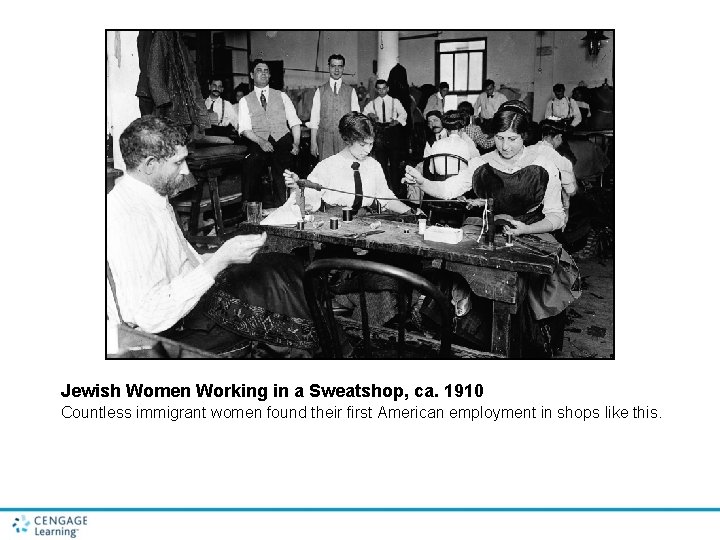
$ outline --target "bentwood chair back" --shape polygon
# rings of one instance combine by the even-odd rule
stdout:
[[[390,277],[398,282],[397,298],[398,314],[396,350],[390,358],[402,358],[415,353],[406,346],[406,322],[409,312],[408,305],[414,290],[436,301],[439,308],[441,322],[440,329],[440,346],[433,351],[438,358],[448,358],[450,354],[452,314],[449,298],[440,289],[425,278],[407,270],[379,262],[355,259],[330,258],[316,260],[307,267],[304,277],[304,292],[313,318],[324,358],[344,358],[340,337],[341,331],[333,309],[332,301],[338,291],[333,292],[332,278],[337,272],[350,271],[352,275],[360,301],[362,328],[362,351],[354,351],[356,356],[362,358],[373,357],[373,350],[367,305],[366,292],[379,277]],[[379,349],[387,350],[388,343],[384,342]],[[425,346],[424,353],[428,352]]]
[[[423,161],[423,175],[426,179],[434,181],[444,181],[449,177],[457,174],[468,166],[468,160],[455,154],[443,153],[427,156]],[[428,215],[429,224],[436,224],[460,226],[465,218],[465,205],[461,203],[454,204],[448,202],[434,203],[435,199],[424,195],[422,208]]]

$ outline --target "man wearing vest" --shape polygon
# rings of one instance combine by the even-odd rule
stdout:
[[[273,205],[279,208],[286,200],[286,191],[283,174],[284,169],[293,169],[294,156],[298,155],[300,142],[301,122],[291,101],[285,93],[269,87],[270,73],[268,65],[260,58],[253,62],[250,76],[254,83],[254,89],[239,102],[239,132],[248,139],[248,155],[244,161],[246,201],[262,201],[261,178],[269,163],[271,167],[273,187]]]
[[[402,126],[406,126],[407,114],[399,100],[388,95],[389,86],[384,79],[378,79],[375,84],[378,96],[366,105],[363,113],[373,120],[375,129],[375,141],[373,151],[373,156],[381,165],[390,188],[400,197],[402,192],[402,185],[401,180],[404,175],[404,170],[401,163],[406,154],[407,141]]]
[[[339,121],[346,114],[352,111],[360,112],[357,95],[353,88],[343,83],[342,76],[344,71],[345,59],[341,54],[334,54],[329,57],[328,61],[330,80],[316,90],[313,101],[310,120],[307,124],[311,129],[311,153],[321,161],[337,153],[345,148],[345,144],[339,134]]]

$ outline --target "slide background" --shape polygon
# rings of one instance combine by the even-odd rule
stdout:
[[[430,6],[409,8],[411,19],[388,5],[360,3],[334,10],[314,8],[322,18],[297,17],[296,6],[277,19],[277,3],[263,19],[240,4],[226,3],[220,19],[204,5],[182,2],[163,7],[125,1],[122,6],[88,8],[75,3],[32,8],[32,30],[21,24],[3,36],[5,116],[3,174],[6,185],[6,255],[2,269],[4,354],[0,364],[0,507],[720,507],[718,458],[715,244],[718,191],[713,137],[717,120],[715,35],[698,2],[641,9],[626,1],[592,5],[516,2],[493,5],[464,3],[434,5],[448,16],[437,18]],[[398,362],[105,362],[101,259],[104,248],[104,210],[100,162],[104,124],[104,28],[150,27],[376,27],[381,5],[401,27],[615,27],[617,109],[616,176],[616,361]],[[653,421],[413,422],[325,421],[281,423],[85,421],[63,420],[59,411],[68,401],[58,395],[67,385],[142,383],[148,385],[236,384],[289,386],[375,384],[406,387],[482,382],[486,394],[474,407],[657,407],[663,418]],[[90,514],[93,523],[78,538],[430,538],[464,536],[502,538],[719,538],[719,514],[537,513],[305,514],[133,514]],[[142,400],[142,406],[256,406],[252,400],[182,400]],[[272,401],[273,406],[343,405],[347,402],[309,399]],[[72,406],[133,406],[136,400],[74,400]],[[9,525],[20,511],[0,514],[0,538],[18,538]],[[464,406],[454,400],[410,400],[406,406]]]

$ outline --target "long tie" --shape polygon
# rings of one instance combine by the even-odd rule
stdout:
[[[386,123],[386,107],[384,99],[382,99],[382,123]]]
[[[363,193],[360,172],[359,173],[360,162],[353,162],[351,167],[354,172],[355,194],[354,203],[353,201],[352,209],[355,213],[359,210],[362,204],[363,197]]]
[[[209,110],[210,112],[214,112],[214,103],[216,102],[212,101],[211,100],[211,104]]]
[[[260,101],[262,106],[265,111],[267,107],[267,101],[264,92],[261,92]]]

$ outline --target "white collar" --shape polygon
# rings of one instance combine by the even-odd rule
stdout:
[[[440,92],[438,92],[437,95],[440,100],[443,100],[444,99]]]
[[[340,79],[336,79],[330,78],[329,80],[331,88],[332,86],[333,88],[336,84],[341,85],[343,80],[342,77]]]
[[[140,199],[144,201],[152,207],[159,209],[164,209],[168,203],[168,198],[159,194],[154,188],[132,176],[127,172],[118,180],[118,184],[122,183],[129,190]]]
[[[269,89],[269,85],[262,88],[256,87],[254,87],[254,91],[255,91],[257,97],[259,98],[262,92],[270,90]],[[269,96],[269,92],[265,92],[268,94]]]

